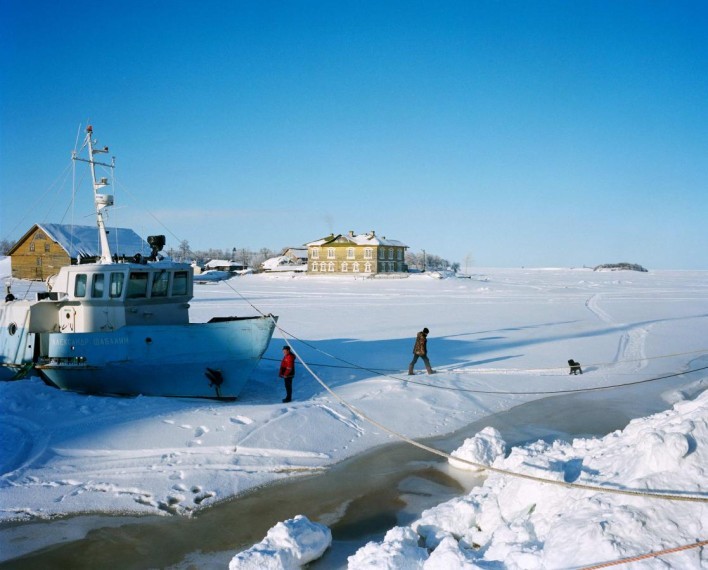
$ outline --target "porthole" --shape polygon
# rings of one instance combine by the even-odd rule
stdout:
[[[11,336],[15,335],[17,331],[17,327],[16,323],[13,322],[8,325],[8,332],[10,335]]]

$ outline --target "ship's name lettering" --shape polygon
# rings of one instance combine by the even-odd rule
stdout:
[[[93,339],[93,345],[121,345],[130,343],[128,337],[118,337],[114,338],[99,338]]]
[[[50,343],[56,346],[86,346],[90,344],[94,346],[123,345],[129,344],[129,338],[127,337],[103,338],[85,339],[78,339],[64,338],[58,337],[60,338],[52,338]]]

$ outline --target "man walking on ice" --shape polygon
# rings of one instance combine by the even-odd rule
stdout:
[[[414,366],[418,359],[418,358],[422,358],[428,374],[432,374],[435,372],[431,367],[427,354],[427,336],[429,332],[429,328],[424,328],[422,331],[418,332],[413,350],[414,357],[409,366],[408,375],[414,375]]]

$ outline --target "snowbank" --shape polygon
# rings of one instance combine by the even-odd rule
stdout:
[[[464,444],[457,455],[477,462],[494,457],[493,467],[563,482],[637,491],[639,495],[610,494],[539,483],[492,472],[481,488],[428,510],[409,527],[389,532],[382,543],[369,543],[349,559],[349,569],[395,569],[403,567],[431,569],[498,567],[509,569],[545,569],[579,567],[606,562],[705,540],[708,534],[708,414],[708,391],[691,401],[679,402],[669,411],[632,421],[628,426],[601,439],[577,439],[571,443],[542,441],[512,449],[507,458],[497,454],[501,443],[493,430],[485,430]],[[704,568],[708,563],[706,549],[697,548],[662,556],[662,568]],[[651,498],[651,492],[704,498],[704,503]]]
[[[277,524],[269,530],[263,541],[236,555],[229,563],[229,570],[282,570],[298,568],[322,556],[331,543],[332,539],[331,532],[327,527],[311,521],[303,515],[299,515],[294,518]]]
[[[4,285],[4,281],[11,277],[11,258],[8,256],[0,256],[0,279],[3,280],[3,285]],[[5,290],[3,286],[2,292],[4,297]]]
[[[448,460],[450,464],[458,469],[475,470],[481,469],[469,464],[474,463],[481,465],[492,465],[495,460],[499,457],[504,457],[506,450],[506,445],[497,429],[487,427],[472,438],[467,439],[461,447],[451,453],[452,457],[458,457],[465,460],[465,462],[452,459]]]

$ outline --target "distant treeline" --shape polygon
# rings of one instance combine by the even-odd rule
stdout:
[[[278,255],[287,248],[276,251],[267,248],[261,248],[256,251],[246,248],[217,249],[213,248],[202,250],[191,250],[188,240],[183,240],[177,248],[171,247],[166,249],[165,253],[171,258],[181,261],[196,262],[200,267],[212,259],[222,259],[232,261],[249,267],[258,268],[263,261]],[[405,261],[410,269],[425,270],[443,270],[448,269],[459,270],[461,264],[453,262],[434,254],[407,251],[405,255]],[[4,239],[0,241],[0,255],[7,255],[16,242]]]
[[[194,261],[197,265],[201,266],[213,259],[222,259],[232,261],[256,269],[267,259],[280,255],[286,248],[276,251],[266,248],[261,248],[256,251],[245,248],[194,250],[190,248],[188,241],[183,240],[177,248],[168,248],[165,253],[173,259],[184,261]],[[460,268],[460,263],[451,263],[446,259],[433,254],[423,253],[415,253],[407,251],[405,255],[405,261],[410,269],[426,270],[444,270],[450,268],[456,271]]]
[[[7,255],[12,247],[14,246],[16,242],[5,239],[1,240],[0,241],[0,255]]]

